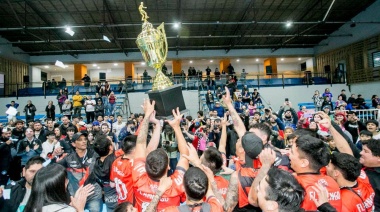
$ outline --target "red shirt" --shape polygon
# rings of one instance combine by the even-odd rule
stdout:
[[[343,211],[352,212],[371,212],[373,208],[374,198],[375,194],[373,189],[365,172],[362,170],[360,175],[357,179],[357,185],[353,187],[350,189],[346,188],[342,188],[341,191],[341,195],[343,207]]]
[[[223,211],[222,205],[219,202],[216,197],[212,196],[208,198],[207,203],[209,203],[211,207],[210,211],[213,212],[219,212]],[[178,206],[172,206],[162,210],[165,212],[179,212]],[[202,207],[203,206],[198,206],[193,209],[192,212],[200,212]]]
[[[133,159],[119,157],[113,162],[110,176],[110,180],[114,182],[115,183],[115,187],[118,195],[118,202],[119,204],[123,202],[133,202],[134,197],[133,192],[132,172],[133,164]]]
[[[135,197],[135,206],[138,211],[144,212],[155,195],[159,185],[159,181],[154,180],[149,177],[146,171],[145,166],[145,158],[139,158],[134,160],[134,167],[132,171],[133,184],[133,188]],[[163,194],[157,207],[157,211],[160,212],[164,211],[165,208],[172,206],[179,206],[181,199],[185,194],[183,184],[183,177],[185,173],[185,169],[178,166],[174,172],[170,177],[172,180],[172,186]]]
[[[225,200],[226,198],[227,192],[229,184],[229,181],[224,178],[220,176],[214,176],[214,179],[217,185],[218,190],[223,197]]]
[[[325,186],[326,187],[329,194],[329,203],[339,212],[343,211],[342,208],[342,202],[341,198],[339,185],[337,184],[335,180],[328,176],[317,173],[316,174],[312,173],[307,173],[309,174],[304,173],[306,174],[299,174],[295,176],[298,181],[302,186],[305,190],[305,196],[303,201],[301,205],[301,209],[302,208],[309,211],[314,211],[318,210],[312,199],[312,196],[316,196],[316,192],[311,188],[318,182]]]

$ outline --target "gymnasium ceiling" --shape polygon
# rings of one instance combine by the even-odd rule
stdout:
[[[351,19],[376,1],[374,0],[229,0],[145,0],[143,5],[147,7],[148,20],[156,26],[165,21],[165,28],[168,40],[169,51],[194,50],[223,49],[227,52],[233,49],[243,49],[270,48],[274,51],[280,48],[311,47],[324,44],[318,44],[345,23],[355,20]],[[141,31],[141,18],[138,8],[141,0],[0,0],[0,35],[9,41],[0,45],[11,44],[22,49],[26,53],[30,55],[48,55],[69,54],[74,56],[78,54],[93,53],[131,52],[138,51],[135,41],[137,36]],[[68,25],[75,33],[72,37],[64,31]],[[103,35],[107,36],[111,42],[103,41]],[[339,34],[343,39],[351,34]],[[352,22],[352,27],[363,22]]]

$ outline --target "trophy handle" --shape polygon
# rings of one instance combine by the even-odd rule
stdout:
[[[164,44],[164,50],[163,48],[164,52],[162,53],[164,53],[164,57],[163,57],[165,60],[166,61],[168,50],[167,39],[164,27],[164,22],[162,22],[161,25],[160,24],[157,28],[157,30],[161,33]]]

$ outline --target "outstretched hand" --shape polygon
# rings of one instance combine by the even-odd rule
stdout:
[[[149,116],[153,113],[155,105],[155,101],[153,100],[151,103],[149,99],[144,99],[143,105],[142,106],[145,116],[151,117]]]
[[[155,124],[157,125],[155,126],[159,126],[160,125],[160,121],[156,118],[156,111],[153,111],[151,115],[150,116],[149,122]]]
[[[188,160],[192,165],[196,167],[200,167],[201,163],[200,159],[199,159],[197,151],[192,144],[187,143],[187,147],[189,152],[189,155],[183,155],[185,154],[181,155]]]
[[[232,103],[231,95],[229,90],[226,86],[225,88],[225,93],[226,93],[223,97],[223,103],[225,103],[227,105],[231,105]]]
[[[330,129],[331,125],[331,119],[328,114],[325,113],[321,111],[319,112],[317,112],[316,115],[319,115],[321,118],[321,120],[317,122],[318,127],[320,128],[321,126],[325,128]]]
[[[174,109],[172,110],[173,118],[172,120],[166,120],[166,121],[173,129],[177,127],[180,127],[180,125],[182,118],[182,113],[181,115],[178,107],[174,110]]]
[[[70,205],[76,209],[78,211],[83,211],[85,207],[87,199],[87,197],[94,193],[94,191],[93,191],[95,187],[91,184],[89,184],[85,186],[81,186],[76,192],[74,197],[71,196],[71,201]]]

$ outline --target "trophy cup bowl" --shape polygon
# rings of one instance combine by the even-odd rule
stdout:
[[[151,23],[147,21],[148,16],[144,10],[144,7],[142,2],[139,8],[139,10],[144,22],[142,26],[142,32],[137,36],[136,43],[141,52],[144,59],[148,66],[154,68],[156,75],[153,81],[152,91],[147,92],[150,99],[155,101],[156,116],[169,118],[172,114],[172,109],[179,107],[180,111],[187,111],[182,94],[182,84],[174,85],[170,79],[162,73],[161,69],[166,60],[167,56],[168,48],[166,35],[163,22],[156,30]]]

